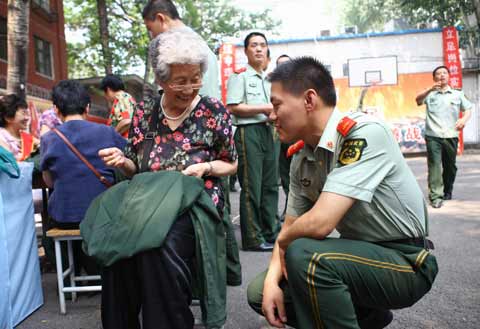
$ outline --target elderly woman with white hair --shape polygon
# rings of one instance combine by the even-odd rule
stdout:
[[[218,99],[199,95],[199,90],[202,86],[202,77],[207,67],[208,56],[205,42],[196,34],[186,29],[173,29],[159,35],[151,42],[149,51],[156,82],[163,90],[158,96],[138,104],[133,116],[127,145],[124,151],[114,148],[101,150],[99,154],[107,165],[118,168],[127,176],[132,176],[139,172],[173,170],[203,179],[205,188],[221,215],[224,205],[223,192],[220,177],[235,174],[237,165],[229,113]],[[143,316],[143,328],[192,328],[194,320],[190,309],[192,280],[190,267],[195,253],[195,236],[191,218],[182,214],[175,220],[162,247],[134,256],[136,265],[119,263],[111,266],[103,277],[102,308],[102,320],[105,329],[139,328],[138,313],[141,307]],[[136,296],[131,296],[132,290]]]

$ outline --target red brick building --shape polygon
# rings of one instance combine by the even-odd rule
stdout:
[[[44,109],[51,106],[50,97],[50,93],[53,86],[59,81],[68,77],[66,44],[64,28],[64,17],[62,0],[32,0],[30,5],[29,32],[30,36],[29,43],[27,90],[28,99],[34,103],[38,109]],[[0,91],[5,92],[7,72],[7,0],[0,0]]]

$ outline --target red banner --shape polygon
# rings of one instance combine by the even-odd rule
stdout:
[[[220,67],[221,71],[221,84],[222,100],[224,104],[226,104],[227,88],[227,84],[229,76],[234,72],[235,68],[235,46],[231,44],[223,44],[220,49],[220,59],[221,63]]]
[[[457,31],[455,27],[444,27],[443,30],[443,42],[444,64],[450,71],[450,76],[449,83],[451,87],[457,89],[461,89],[463,85],[462,80],[462,71],[460,54],[459,49],[458,35]],[[462,155],[464,147],[463,138],[463,131],[460,131],[459,136],[458,153]],[[460,118],[462,115],[460,111]]]

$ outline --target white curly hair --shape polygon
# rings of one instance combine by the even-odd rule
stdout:
[[[189,28],[175,28],[159,34],[156,38],[151,41],[149,47],[149,54],[153,71],[157,80],[163,82],[169,81],[170,73],[170,65],[175,64],[199,64],[202,74],[206,73],[208,62],[208,47],[203,39],[199,35]]]

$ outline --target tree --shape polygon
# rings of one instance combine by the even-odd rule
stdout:
[[[386,23],[397,16],[399,11],[397,1],[393,0],[346,0],[344,3],[344,15],[343,19],[346,25],[353,26],[357,26],[359,34],[372,31],[381,31]]]
[[[103,65],[105,69],[105,74],[112,74],[112,61],[111,52],[109,44],[109,23],[106,4],[106,0],[97,0],[97,6],[99,21],[99,27],[100,39],[102,48],[103,60],[104,64]]]
[[[113,71],[117,73],[123,73],[134,70],[139,73],[140,68],[144,69],[147,57],[149,39],[143,21],[141,14],[145,2],[140,0],[101,0],[105,2],[108,19],[109,47]],[[270,18],[268,9],[262,13],[248,14],[230,5],[227,0],[180,0],[176,3],[185,23],[190,26],[202,36],[212,48],[216,48],[223,36],[232,36],[240,31],[256,28],[264,30],[272,30],[280,23]],[[72,77],[76,78],[101,75],[105,70],[106,57],[102,49],[102,40],[97,12],[97,1],[91,0],[66,0],[64,3],[67,28],[73,32],[82,33],[82,37],[72,41],[68,40],[68,54],[69,70]]]
[[[30,0],[8,0],[7,32],[8,48],[7,88],[8,93],[14,93],[21,98],[26,98],[26,93],[27,73],[29,33],[29,22]]]
[[[475,48],[478,48],[480,37],[480,22],[477,17],[476,24],[471,24],[468,16],[477,14],[479,10],[479,0],[408,0],[410,1],[403,0],[400,7],[404,15],[410,14],[408,18],[411,23],[420,23],[424,22],[428,23],[437,22],[440,27],[451,26],[461,26],[464,28],[459,32],[460,40],[460,46],[467,49],[467,57],[471,57],[475,56]]]
[[[273,30],[281,23],[271,18],[271,12],[269,8],[264,11],[259,13],[247,13],[229,4],[229,1],[207,0],[180,0],[177,1],[181,15],[185,24],[189,26],[202,36],[213,49],[217,48],[223,37],[228,36],[235,36],[244,31],[252,29],[256,29],[268,31]]]
[[[480,17],[480,0],[370,0],[345,0],[345,14],[344,18],[346,23],[359,26],[359,32],[365,32],[371,30],[382,30],[383,25],[392,18],[403,18],[414,27],[418,23],[437,23],[439,27],[452,26],[462,26],[463,28],[460,32],[460,44],[462,48],[467,48],[469,53],[473,55],[473,49],[479,44],[480,36],[479,15]],[[468,18],[471,14],[477,16],[476,24],[472,24]]]

